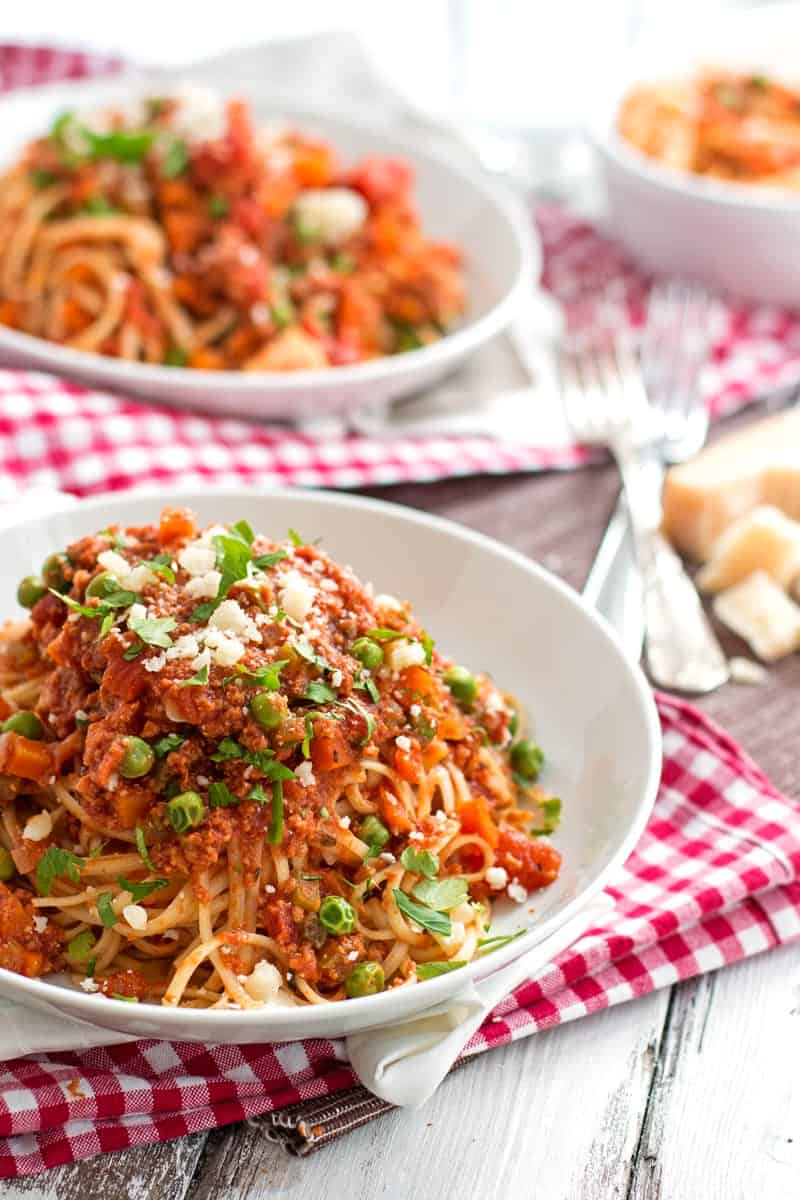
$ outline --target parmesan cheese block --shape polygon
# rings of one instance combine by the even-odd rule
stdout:
[[[697,574],[697,585],[704,591],[717,592],[735,585],[756,571],[765,571],[783,590],[788,590],[800,573],[800,522],[792,520],[775,507],[762,505],[739,518],[723,533],[714,547],[710,561]]]
[[[713,604],[714,612],[718,619],[735,633],[746,640],[758,657],[767,662],[772,662],[791,653],[800,646],[800,609],[770,577],[766,572],[759,571],[749,575],[746,579],[716,596]]]
[[[791,517],[800,521],[800,410],[792,410],[767,419],[720,439],[689,462],[673,468],[667,473],[663,501],[663,527],[666,535],[679,551],[701,562],[708,559],[719,536],[738,518],[761,504],[772,505]]]

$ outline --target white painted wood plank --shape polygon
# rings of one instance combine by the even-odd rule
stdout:
[[[664,992],[488,1053],[452,1076],[422,1110],[390,1113],[305,1160],[292,1159],[252,1127],[211,1135],[190,1200],[264,1200],[283,1194],[295,1200],[317,1200],[323,1195],[361,1200],[370,1197],[406,1198],[413,1195],[421,1200],[447,1195],[542,1198],[553,1200],[611,1200],[626,1193],[632,1157],[639,1135],[668,1001]]]
[[[631,1200],[741,1200],[762,1196],[766,1200],[796,1200],[800,1193],[800,945],[781,948],[681,986],[675,994],[631,1188]]]

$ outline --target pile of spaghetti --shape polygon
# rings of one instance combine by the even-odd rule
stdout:
[[[19,599],[31,618],[4,625],[0,645],[0,966],[32,977],[66,969],[85,990],[120,999],[209,1007],[317,1003],[374,993],[450,971],[509,940],[489,934],[491,897],[505,895],[520,904],[557,877],[561,858],[547,837],[557,824],[560,804],[535,784],[543,759],[538,745],[518,732],[519,715],[488,678],[444,659],[402,602],[373,590],[293,531],[281,544],[255,535],[246,522],[198,531],[191,512],[165,509],[158,525],[103,530],[49,556],[41,572],[19,584]]]
[[[412,170],[402,160],[372,157],[349,169],[338,162],[333,146],[287,126],[256,128],[245,103],[187,88],[92,115],[63,114],[45,136],[29,144],[16,164],[0,178],[0,323],[67,346],[133,361],[208,369],[283,371],[348,364],[422,346],[439,338],[465,307],[459,250],[426,238],[414,206]]]
[[[797,190],[800,186],[800,93],[761,74],[745,74],[715,70],[702,73],[684,83],[639,85],[624,99],[617,122],[621,136],[646,154],[672,167],[721,179]]]

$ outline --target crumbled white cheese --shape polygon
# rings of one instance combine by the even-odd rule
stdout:
[[[122,910],[122,916],[131,928],[141,931],[147,927],[148,917],[147,911],[142,905],[132,903],[125,906]]]
[[[305,577],[298,570],[293,570],[286,573],[281,580],[281,589],[279,593],[279,599],[281,606],[290,618],[301,623],[306,619],[313,605],[316,593]]]
[[[209,628],[205,635],[205,648],[211,651],[211,656],[215,664],[221,666],[232,666],[245,654],[245,645],[239,638],[225,633],[220,630]]]
[[[133,603],[128,610],[127,619],[128,626],[131,627],[134,622],[144,621],[147,617],[147,609],[143,604],[137,603]]]
[[[336,669],[331,674],[331,684],[333,687],[338,689],[341,685],[343,681],[343,675],[340,669]]]
[[[275,894],[276,890],[273,884],[266,884],[264,889],[266,894]]]
[[[742,657],[734,657],[729,660],[730,679],[735,683],[756,686],[765,683],[768,678],[768,672],[763,666],[749,659]]]
[[[209,626],[234,635],[240,636],[249,641],[260,641],[260,635],[256,624],[234,599],[226,599],[217,608],[209,620]]]
[[[188,634],[181,637],[166,650],[166,656],[168,660],[182,659],[187,658],[193,658],[199,653],[201,648],[197,637],[193,634]]]
[[[498,714],[507,711],[507,707],[500,694],[496,691],[492,690],[487,694],[484,704],[485,711],[490,714]]]
[[[350,816],[343,816],[339,818],[339,826],[346,829],[350,827],[351,821]]]
[[[508,876],[505,868],[493,866],[487,870],[485,876],[486,882],[491,889],[498,891],[504,889],[508,881]]]
[[[216,551],[213,545],[213,539],[217,536],[230,536],[230,531],[225,526],[216,524],[203,531],[194,542],[189,544],[191,547],[198,547],[213,548],[216,557]]]
[[[423,647],[419,642],[402,639],[398,639],[390,643],[385,652],[389,667],[394,671],[399,671],[411,666],[424,664],[425,660],[425,652]]]
[[[249,313],[250,318],[253,324],[262,326],[268,324],[270,320],[270,310],[268,305],[263,302],[259,302],[251,306]]]
[[[286,1006],[294,1003],[291,996],[281,991],[282,979],[279,971],[275,965],[263,959],[255,965],[251,974],[243,979],[243,985],[245,990],[252,999],[260,1003]]]
[[[349,961],[355,961],[358,957],[358,950],[351,950],[346,956]]]
[[[156,582],[157,578],[156,574],[144,565],[138,565],[132,569],[126,577],[124,581],[126,589],[137,593],[141,592],[144,588],[151,585]]]
[[[334,593],[338,591],[338,585],[335,580],[328,578],[324,578],[319,582],[320,589],[329,592]]]
[[[211,651],[205,646],[191,661],[192,669],[196,672],[211,666]]]
[[[395,739],[395,743],[398,748],[404,751],[409,751],[411,748],[411,742],[409,737],[405,735],[398,735]]]
[[[745,580],[716,595],[713,605],[715,614],[719,620],[748,642],[758,657],[765,661],[772,662],[800,648],[800,606],[794,603],[765,571],[751,573]]]
[[[403,605],[397,598],[390,594],[380,594],[375,597],[375,605],[380,609],[384,609],[397,612],[403,612]]]
[[[396,856],[389,852],[382,852],[379,856],[380,860],[388,864],[396,862]]]
[[[51,834],[53,827],[51,814],[47,811],[42,811],[29,819],[23,829],[22,834],[23,838],[32,841],[40,841],[45,839]]]
[[[463,944],[466,934],[465,927],[463,923],[459,921],[451,921],[451,930],[449,936],[439,935],[435,938],[445,950],[454,950]]]
[[[100,989],[98,984],[93,977],[87,977],[79,981],[79,985],[86,993],[97,993]]]
[[[165,652],[160,653],[143,661],[143,665],[145,670],[152,673],[156,673],[162,671],[166,665],[167,661],[167,657]]]
[[[101,552],[97,557],[98,564],[120,581],[129,575],[131,571],[131,566],[125,558],[113,550],[109,549]]]
[[[325,243],[334,244],[345,240],[357,232],[363,225],[368,214],[368,207],[365,200],[359,193],[347,188],[324,188],[304,190],[294,202],[294,216],[298,224]]]
[[[186,546],[178,555],[178,561],[181,567],[192,576],[204,575],[215,567],[216,561],[216,550],[196,541]]]
[[[416,720],[421,714],[421,706],[415,703],[410,706],[409,713],[412,718]]]
[[[33,917],[33,925],[36,932],[41,934],[47,928],[48,922],[48,917],[37,915]]]
[[[311,761],[304,761],[295,768],[295,775],[299,783],[304,787],[311,787],[316,783]]]
[[[221,578],[221,573],[214,569],[201,576],[194,576],[184,585],[184,592],[192,597],[200,599],[213,599],[217,595]]]
[[[170,117],[170,130],[177,137],[190,142],[215,140],[224,137],[227,126],[226,110],[224,101],[220,94],[213,89],[196,84],[183,83],[171,90],[171,97],[178,102]]]
[[[519,904],[527,902],[528,894],[525,888],[521,886],[516,878],[508,886],[507,891],[509,898]]]

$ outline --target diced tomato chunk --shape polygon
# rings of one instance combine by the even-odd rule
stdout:
[[[387,200],[406,195],[412,183],[412,171],[409,165],[401,160],[375,155],[366,157],[354,170],[350,179],[351,185],[363,195],[370,205],[377,205]]]
[[[500,830],[496,853],[496,865],[505,868],[510,879],[516,879],[520,885],[530,891],[547,886],[557,878],[561,863],[561,854],[551,845],[514,830],[504,828]]]

